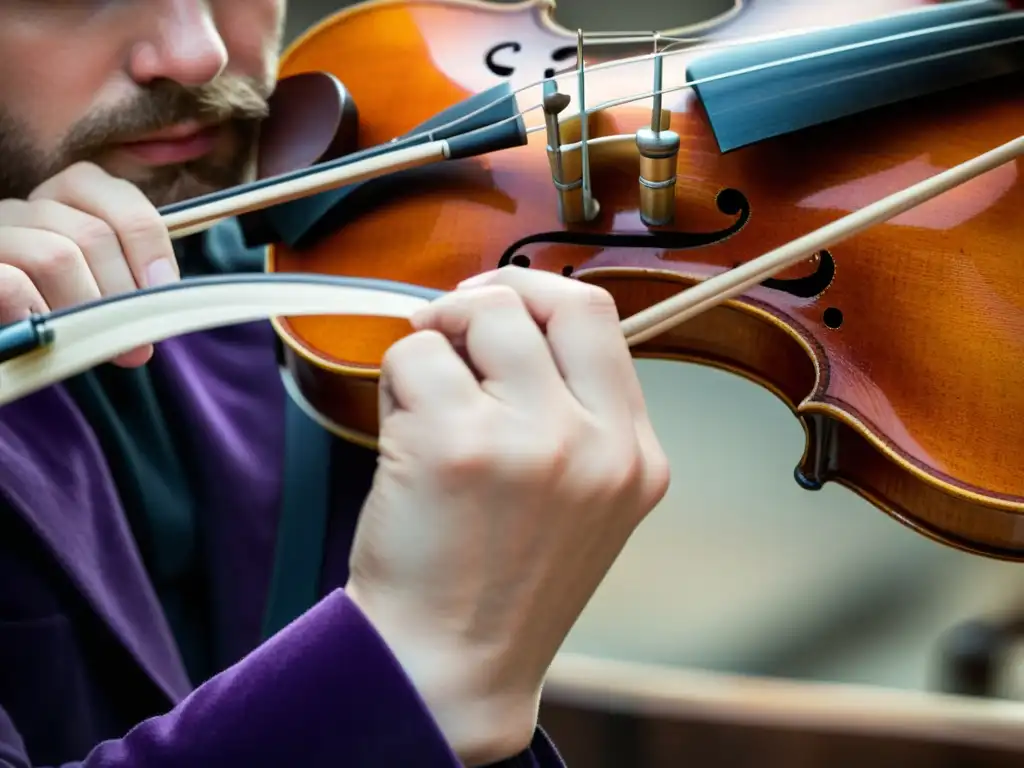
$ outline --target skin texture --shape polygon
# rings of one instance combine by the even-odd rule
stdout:
[[[669,466],[646,412],[643,395],[610,295],[605,290],[543,271],[512,267],[486,273],[437,301],[411,320],[416,331],[390,348],[382,366],[380,461],[372,492],[362,512],[351,559],[352,574],[346,590],[385,635],[403,666],[423,685],[428,706],[469,764],[484,764],[526,748],[535,725],[544,675],[565,637],[635,529],[668,491]],[[497,744],[486,735],[500,732]]]
[[[192,0],[92,0],[88,2],[12,0],[0,8],[0,49],[5,57],[5,77],[0,85],[0,188],[0,198],[26,195],[51,175],[79,160],[89,160],[143,188],[158,206],[241,181],[240,161],[250,156],[253,148],[253,119],[265,114],[265,100],[273,86],[285,7],[283,0],[217,0],[203,3]],[[189,166],[161,170],[142,166],[113,145],[191,119],[232,120],[213,154]]]
[[[0,53],[7,63],[0,87],[0,322],[16,321],[31,312],[61,308],[105,296],[178,279],[170,241],[154,208],[238,183],[251,177],[257,126],[274,83],[285,10],[284,0],[171,0],[68,2],[13,0],[0,7]],[[143,161],[124,146],[158,131],[196,122],[213,127],[212,148],[203,156],[185,163]],[[149,345],[114,361],[128,366],[145,363],[153,352]]]
[[[413,321],[416,331],[389,350],[381,379],[381,463],[352,550],[352,579],[346,589],[392,649],[465,765],[489,764],[526,750],[533,735],[542,679],[557,649],[628,538],[668,489],[668,465],[649,421],[614,304],[605,290],[550,274],[512,269],[486,275],[445,297]],[[8,0],[0,6],[0,52],[6,72],[0,84],[0,322],[180,278],[170,241],[156,207],[241,182],[250,177],[256,129],[274,82],[285,4],[281,0]],[[205,154],[188,162],[144,160],[124,143],[190,121],[204,121],[217,130]],[[143,365],[154,352],[146,346],[114,361],[125,366]]]

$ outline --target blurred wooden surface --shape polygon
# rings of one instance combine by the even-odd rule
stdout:
[[[563,654],[551,669],[540,718],[570,766],[590,768],[668,768],[714,766],[745,768],[849,768],[864,766],[898,766],[902,768],[998,768],[1021,765],[1024,760],[1024,703],[857,686],[745,677]]]
[[[548,703],[541,709],[542,723],[571,768],[1019,768],[1024,758],[1021,752],[969,745],[942,744],[915,738],[819,731],[810,732],[794,727],[746,725],[705,721],[696,716],[676,718],[612,714],[599,710]]]

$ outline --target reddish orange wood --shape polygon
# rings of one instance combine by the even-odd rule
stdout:
[[[801,467],[804,477],[841,482],[919,532],[963,549],[997,557],[1024,559],[1024,191],[1015,162],[833,248],[837,274],[825,292],[809,300],[761,287],[634,350],[636,355],[694,361],[735,371],[770,388],[801,416],[809,436]],[[521,249],[535,269],[564,270],[612,291],[625,317],[694,282],[743,262],[891,193],[1017,137],[1024,123],[1021,88],[999,84],[940,94],[721,154],[696,101],[688,90],[665,97],[673,128],[682,136],[675,229],[706,233],[727,228],[736,220],[716,208],[716,195],[724,188],[739,189],[751,203],[751,219],[737,234],[715,245],[678,252],[533,244]],[[521,51],[500,53],[516,86],[541,80],[547,67],[573,67],[576,57],[552,65],[551,51],[575,44],[575,33],[556,27],[542,1],[500,6],[452,0],[376,1],[342,11],[299,40],[285,58],[281,74],[326,70],[342,79],[360,109],[360,146],[386,141],[499,80],[484,65],[485,52],[504,40],[521,43]],[[540,130],[525,147],[419,171],[307,253],[274,247],[268,268],[392,279],[449,290],[466,277],[493,268],[507,247],[532,233],[563,230]],[[278,321],[290,365],[310,403],[349,438],[372,442],[377,430],[376,367],[388,346],[410,330],[405,323],[382,319],[306,317]],[[579,231],[648,231],[638,216],[638,154],[629,140],[593,148],[593,190],[603,209],[598,221],[570,227]],[[918,6],[923,2],[803,3],[799,13],[779,0],[760,3],[710,36],[751,34],[865,18]],[[651,89],[649,62],[588,80],[588,105]],[[592,118],[591,137],[631,133],[651,120],[647,102],[616,107]],[[666,62],[666,77],[682,77],[684,56]],[[599,49],[605,59],[649,50]],[[783,277],[812,273],[818,264],[808,262]],[[575,98],[574,79],[565,75],[560,86]],[[542,125],[542,112],[528,112],[528,125]]]

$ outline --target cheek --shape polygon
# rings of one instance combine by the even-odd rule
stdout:
[[[282,41],[282,35],[285,0],[221,0],[215,4],[216,23],[225,43],[229,56],[229,68],[233,73],[265,79],[271,84],[276,79],[277,63]]]
[[[0,35],[0,55],[3,59],[3,75],[0,79],[0,107],[32,133],[28,138],[32,145],[49,152],[56,148],[72,126],[93,108],[92,100],[110,84],[111,63],[106,59],[98,60],[97,51],[103,51],[92,39],[81,40],[67,39],[59,47],[36,40],[30,35],[16,35],[5,29]],[[39,50],[47,50],[46,56],[37,55]]]

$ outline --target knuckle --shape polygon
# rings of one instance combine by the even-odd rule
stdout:
[[[86,161],[80,161],[68,166],[38,185],[27,197],[27,202],[37,206],[43,201],[52,201],[68,203],[96,188],[98,183],[102,183],[102,177],[107,175],[99,167]]]
[[[671,482],[671,466],[667,456],[659,446],[648,458],[646,472],[648,497],[652,506],[660,502],[668,492]]]
[[[494,453],[500,455],[500,470],[505,479],[517,484],[531,485],[545,481],[551,474],[563,456],[558,438],[551,434],[539,433],[534,431],[524,434],[524,431],[509,429],[496,440]]]
[[[482,478],[514,487],[533,487],[546,483],[564,471],[570,459],[570,452],[567,440],[552,430],[538,430],[535,425],[497,413],[496,409],[486,407],[467,411],[453,425],[447,425],[443,437],[439,438],[433,457],[434,470],[447,486],[459,487]]]
[[[619,455],[617,469],[608,471],[609,476],[614,478],[613,492],[620,498],[626,500],[633,513],[634,519],[638,521],[643,519],[661,502],[668,490],[670,482],[670,464],[666,455],[659,445],[646,446],[637,441],[628,455]]]
[[[0,264],[0,293],[5,297],[21,291],[27,286],[32,285],[31,281],[27,274],[18,268],[8,264]]]
[[[405,336],[394,343],[385,350],[381,358],[380,371],[380,375],[381,379],[387,379],[391,377],[396,366],[400,365],[403,351],[408,345],[409,336]]]
[[[649,457],[636,433],[631,430],[610,429],[606,426],[590,422],[582,430],[577,442],[584,447],[580,463],[584,467],[585,481],[592,489],[607,499],[622,499],[635,498],[647,478]]]
[[[617,306],[611,293],[606,289],[600,286],[577,281],[576,285],[581,287],[577,292],[580,303],[586,306],[589,312],[600,314],[618,314]]]
[[[104,173],[99,167],[89,161],[79,161],[70,165],[44,183],[30,196],[30,200],[35,200],[41,197],[59,199],[68,197],[71,192],[84,186],[95,183],[97,176]]]
[[[544,484],[564,474],[569,466],[574,454],[572,442],[566,431],[535,423],[514,422],[505,430],[499,434],[495,442],[495,453],[502,457],[502,472],[514,484],[529,486]]]
[[[569,434],[565,431],[547,430],[539,434],[533,442],[534,448],[532,452],[538,468],[542,468],[548,473],[559,473],[568,466],[572,457],[572,441]]]
[[[521,296],[513,287],[506,285],[490,285],[479,289],[467,299],[478,306],[484,305],[488,308],[494,308],[503,309],[521,307],[523,303]]]
[[[83,160],[71,163],[64,169],[63,173],[59,175],[65,178],[71,178],[92,177],[99,173],[103,173],[102,169],[97,165],[90,161]]]
[[[439,480],[446,487],[460,487],[467,481],[490,472],[494,463],[495,453],[488,445],[482,434],[479,424],[467,419],[462,422],[448,425],[443,437],[439,439],[431,456],[432,469]]]
[[[125,206],[123,210],[119,211],[113,224],[115,231],[122,237],[129,239],[151,239],[165,236],[165,230],[161,219],[157,211],[145,201],[140,201],[135,204]]]
[[[633,493],[644,475],[644,465],[643,458],[635,443],[624,444],[620,442],[603,450],[602,455],[603,459],[598,465],[598,475],[607,493],[613,496],[620,496]]]
[[[20,269],[8,264],[0,264],[0,310],[9,310],[13,308],[28,307],[34,298],[36,292],[34,285],[28,275]],[[5,316],[10,313],[5,311],[0,313]]]
[[[99,180],[116,181],[115,177],[111,176],[98,165],[89,161],[78,161],[67,167],[60,177],[65,183],[72,184],[76,186],[80,184],[94,184]]]
[[[406,360],[415,360],[438,349],[440,345],[446,343],[442,333],[432,329],[423,329],[404,336],[389,346],[384,353],[381,360],[381,369],[391,371],[404,365]]]
[[[539,443],[536,450],[527,454],[528,462],[521,470],[521,474],[528,482],[546,482],[551,479],[563,476],[570,466],[574,453],[571,449],[567,439],[555,437]]]
[[[0,199],[0,226],[8,225],[21,219],[26,206],[30,204],[25,201],[13,198]]]
[[[86,251],[96,248],[108,248],[117,244],[117,236],[112,227],[102,219],[90,216],[85,216],[73,226],[71,232],[71,237],[81,250]]]
[[[32,272],[37,279],[55,280],[59,279],[75,269],[78,263],[83,257],[81,250],[72,240],[61,237],[47,238],[45,247],[41,247],[39,251],[35,254],[32,263]]]

